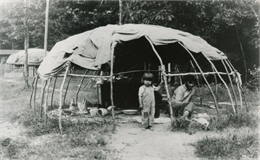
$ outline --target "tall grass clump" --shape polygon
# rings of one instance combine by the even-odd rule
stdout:
[[[110,137],[115,130],[116,126],[112,118],[108,117],[100,118],[102,117],[92,118],[73,118],[73,120],[68,119],[64,119],[62,123],[63,125],[63,135],[59,134],[59,130],[58,119],[48,119],[47,125],[44,125],[44,121],[36,116],[34,114],[30,109],[26,109],[18,115],[14,116],[12,120],[17,122],[28,128],[27,133],[29,137],[37,138],[44,137],[50,137],[51,139],[48,138],[47,140],[42,142],[41,144],[37,143],[37,146],[29,146],[25,149],[21,148],[17,148],[15,151],[15,157],[19,159],[30,159],[31,156],[46,159],[76,158],[77,159],[83,158],[84,159],[98,159],[100,160],[113,159],[111,154],[112,150],[107,147],[108,141]]]
[[[218,131],[222,131],[227,128],[231,127],[236,128],[247,127],[254,128],[258,128],[258,125],[260,118],[258,114],[254,112],[247,112],[243,110],[240,110],[236,115],[228,111],[222,111],[219,116],[212,117],[210,121],[210,126],[211,130]],[[228,112],[230,113],[227,113]]]
[[[196,149],[195,153],[200,157],[212,159],[245,159],[252,158],[256,159],[259,155],[259,141],[258,124],[260,119],[258,113],[251,108],[251,111],[247,112],[244,110],[239,110],[235,116],[231,111],[227,110],[221,112],[219,117],[215,117],[211,118],[210,123],[210,127],[212,131],[217,131],[218,135],[206,137],[194,143],[193,145]]]
[[[15,140],[10,138],[6,138],[4,139],[0,139],[0,156],[2,155],[4,157],[10,159],[15,159],[19,158],[20,153],[21,155],[21,150],[27,148],[28,146],[29,145],[25,142],[20,140]]]
[[[39,117],[37,113],[34,113],[31,109],[27,108],[23,110],[19,113],[20,114],[14,115],[11,119],[14,123],[15,121],[27,128],[28,128],[27,134],[32,137],[36,136],[40,136],[46,134],[54,133],[58,133],[59,132],[58,119],[48,119],[48,121],[47,125],[45,125],[43,119]]]
[[[195,154],[196,154],[200,157],[202,157],[210,159],[238,159],[236,160],[243,159],[253,158],[255,159],[259,157],[259,136],[257,132],[247,128],[245,128],[240,130],[234,129],[229,133],[223,133],[217,136],[204,138],[193,144],[193,145],[196,149]]]

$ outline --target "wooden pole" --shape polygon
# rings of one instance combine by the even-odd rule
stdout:
[[[56,86],[57,77],[55,76],[53,87],[51,97],[51,106],[53,106],[53,99]]]
[[[233,110],[236,115],[236,110],[234,106],[234,102],[229,89],[227,85],[221,76],[218,72],[218,71],[215,67],[213,63],[205,56],[204,56],[208,61],[211,65],[217,74],[218,76],[225,86],[228,92],[228,94],[230,98]]]
[[[246,107],[247,112],[249,112],[248,104],[247,101],[246,97],[244,93],[244,91],[242,87],[242,82],[243,81],[239,82],[236,83],[240,86],[238,86],[241,91],[242,95],[242,96],[244,99],[244,100]],[[235,73],[236,78],[237,76],[238,81],[239,81],[240,77],[239,77],[238,73],[229,61],[227,60],[228,61],[230,66],[234,69]]]
[[[230,75],[228,75],[228,78],[230,82],[233,95],[235,99],[236,112],[238,112],[238,109],[237,98],[234,88],[233,83],[231,79]],[[222,63],[227,73],[228,73],[228,70],[224,62],[223,61],[222,59],[221,61]]]
[[[28,88],[30,87],[29,84],[28,80],[29,76],[29,72],[28,59],[28,54],[29,42],[29,38],[28,23],[27,6],[28,8],[27,4],[27,0],[24,0],[24,6],[25,4],[24,9],[25,13],[24,22],[24,35],[25,35],[24,39],[24,43],[25,57],[24,65],[23,74],[24,82],[25,80],[24,88]]]
[[[45,123],[43,124],[47,125],[47,121],[48,117],[47,118],[48,104],[49,90],[50,84],[52,79],[50,78],[46,81],[48,81],[47,84],[47,88],[46,86],[47,89],[45,101],[44,106],[44,114],[45,112],[44,121]]]
[[[117,44],[116,42],[113,42],[111,50],[111,55],[110,60],[111,58],[111,64],[110,69],[111,67],[110,74],[110,96],[111,100],[112,112],[112,117],[114,121],[115,117],[114,108],[113,91],[113,74],[114,58],[114,50]]]
[[[35,115],[35,111],[36,107],[35,105],[36,99],[37,89],[37,85],[39,77],[38,73],[36,76],[36,80],[34,85],[35,91],[33,97],[33,111]]]
[[[215,84],[215,92],[217,100],[218,100],[218,93],[217,80],[216,74],[212,74],[214,75],[214,78],[215,82],[214,80]],[[214,72],[213,66],[212,69]],[[228,75],[228,72],[227,73]]]
[[[179,75],[180,86],[181,85],[183,84],[181,75]],[[178,65],[176,65],[176,69],[179,74],[180,72],[178,68]]]
[[[202,70],[197,62],[195,58],[192,54],[182,43],[178,42],[190,55],[194,62],[198,68],[200,72],[208,87],[213,97],[215,103],[216,109],[218,115],[219,117],[219,109],[217,100],[214,93],[211,88],[205,76],[204,75]]]
[[[40,110],[40,118],[42,118],[43,114],[43,104],[45,95],[45,91],[46,85],[47,80],[43,80],[42,78],[42,84],[41,97]]]
[[[85,78],[86,77],[82,77],[81,81],[77,90],[76,94],[75,101],[78,102],[78,95],[81,87]],[[85,70],[84,75],[86,75],[89,70],[87,68],[86,71]]]
[[[239,77],[236,76],[238,76],[235,70],[232,71],[235,72],[234,78],[235,76],[235,81],[233,82],[235,82],[239,93],[240,105],[240,109],[242,109],[243,104],[241,91],[240,86],[241,86],[239,80],[238,81]],[[232,70],[232,68],[229,64],[227,60],[224,60],[224,61],[228,67],[231,72]]]
[[[70,67],[70,63],[69,63],[66,69],[63,79],[60,89],[59,105],[59,127],[61,135],[63,133],[62,128],[62,112],[63,102],[62,97],[63,89],[65,82],[65,81],[67,77],[68,72]]]
[[[168,63],[168,73],[171,73],[171,63]],[[168,80],[168,82],[171,82],[171,77],[169,77]]]
[[[243,58],[244,65],[245,75],[245,81],[247,84],[247,65],[244,51],[241,40],[240,41],[239,32],[237,27],[235,24],[237,38],[238,40],[241,51]]]
[[[63,104],[65,104],[66,97],[69,86],[72,76],[69,76],[68,82],[66,87],[63,99]],[[77,101],[76,102],[77,104]]]
[[[155,48],[153,44],[152,43],[152,42],[148,36],[145,36],[145,37],[150,44],[152,49],[156,55],[161,65],[161,71],[163,76],[166,92],[168,101],[170,109],[170,117],[172,122],[176,121],[175,120],[174,116],[173,118],[173,113],[172,106],[170,101],[171,97],[170,98],[169,90],[167,82],[166,74],[165,70],[166,70],[164,65],[163,64],[162,60]]]
[[[122,25],[122,0],[119,0],[119,25]]]
[[[98,103],[102,105],[102,94],[101,91],[102,93],[101,88],[101,84],[97,84],[97,91],[98,99]],[[103,71],[101,71],[100,73],[101,77],[103,75]]]
[[[102,78],[100,77],[105,78],[110,78],[110,76],[106,76],[92,75],[85,75],[71,74],[67,74],[67,76],[77,77],[81,77],[92,78]],[[63,77],[64,75],[65,74],[61,74],[57,75],[57,77]]]
[[[106,76],[94,75],[84,75],[70,74],[66,75],[69,76],[78,77],[93,78],[110,78],[110,76]],[[202,74],[201,73],[186,72],[188,73],[183,73],[171,74],[173,73],[169,74],[164,74],[167,76],[179,76],[194,75],[200,75]],[[134,71],[120,72],[113,74],[116,75],[125,74],[129,73],[144,72],[147,70],[132,70]],[[216,74],[216,72],[206,72],[202,73],[203,74],[205,75]],[[222,72],[217,72],[221,75],[227,75],[227,73]],[[159,70],[149,70],[152,72],[162,72]],[[64,74],[60,74],[58,75],[56,76],[58,77],[64,77]],[[228,74],[232,75],[234,73],[228,73]]]
[[[198,84],[199,92],[200,98],[199,96],[200,100],[200,105],[202,108],[203,103],[202,98],[201,85],[200,87],[199,77],[200,76],[196,75],[197,82]],[[191,62],[193,61],[190,61],[191,65],[195,72],[196,74],[197,72],[197,71],[193,63]]]
[[[44,45],[45,57],[47,54],[47,46],[48,32],[48,26],[49,12],[49,0],[46,0],[46,5],[45,20],[45,28],[44,41]]]
[[[32,84],[32,91],[31,91],[29,103],[30,109],[32,109],[32,104],[31,106],[32,98],[34,93],[35,87],[34,89],[34,84],[36,80],[36,76],[34,76]]]

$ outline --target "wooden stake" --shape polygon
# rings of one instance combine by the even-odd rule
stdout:
[[[32,109],[32,104],[31,106],[32,98],[34,93],[35,87],[34,89],[34,84],[36,80],[36,76],[34,76],[32,84],[32,91],[31,91],[29,103],[30,109]]]
[[[72,76],[69,76],[68,82],[66,87],[63,99],[63,104],[65,104],[66,97],[69,86]],[[77,101],[76,102],[77,104]]]
[[[205,56],[204,56],[208,61],[211,65],[217,74],[218,76],[225,86],[228,92],[228,94],[230,98],[232,105],[233,110],[236,115],[236,110],[234,106],[234,102],[231,95],[230,91],[227,85],[221,76],[218,72],[218,71],[215,67],[213,63]]]
[[[66,69],[63,79],[60,89],[60,95],[59,99],[60,97],[59,102],[59,127],[61,135],[63,133],[62,128],[62,112],[63,102],[62,97],[63,89],[65,82],[65,81],[67,77],[68,72],[70,67],[70,63],[69,63]]]
[[[218,93],[217,80],[216,74],[212,74],[214,75],[215,85],[215,92],[217,100],[218,100]],[[213,67],[212,70],[214,71]],[[228,72],[227,73],[228,75]]]
[[[76,93],[75,101],[78,102],[78,95],[81,87],[85,78],[86,77],[82,77],[81,81]],[[84,75],[86,75],[89,70],[87,68],[86,71],[85,70]]]
[[[48,32],[48,27],[49,13],[49,0],[46,0],[46,5],[45,20],[45,28],[44,41],[44,45],[45,57],[47,54],[47,46]]]
[[[47,121],[48,117],[47,118],[48,104],[49,90],[50,84],[52,79],[50,78],[46,81],[48,81],[47,84],[47,88],[46,86],[47,89],[45,101],[44,106],[44,114],[45,112],[44,121],[45,123],[43,124],[47,125]]]
[[[102,93],[101,88],[101,84],[97,84],[97,91],[98,99],[98,103],[102,105],[102,94],[101,91]],[[100,74],[102,77],[103,72],[101,70]]]
[[[194,62],[198,68],[200,72],[208,87],[213,97],[217,112],[217,113],[219,117],[219,109],[217,100],[214,93],[211,88],[206,78],[203,73],[203,72],[201,68],[197,62],[195,58],[192,54],[182,43],[178,42],[190,55],[192,58]]]
[[[241,88],[240,89],[241,86],[239,82],[238,83],[239,79],[238,81],[239,77],[237,77],[237,74],[235,70],[232,71],[232,67],[230,65],[227,60],[224,60],[224,61],[227,65],[229,67],[230,71],[235,72],[234,78],[235,77],[238,79],[236,80],[235,81],[239,94],[240,104],[240,109],[242,109],[243,103],[242,99]]]
[[[43,80],[42,78],[42,84],[41,97],[40,110],[40,118],[42,118],[43,114],[43,104],[45,95],[45,91],[46,85],[47,80]]]
[[[180,86],[181,85],[183,84],[181,75],[179,75]],[[178,67],[178,65],[176,65],[176,69],[178,73],[180,73]]]
[[[233,88],[233,83],[231,79],[230,75],[228,75],[228,78],[230,82],[233,95],[235,99],[236,112],[238,112],[237,98],[236,94],[235,93],[234,86]],[[224,62],[223,61],[222,59],[221,61],[222,63],[227,73],[228,73],[228,70]]]
[[[35,105],[36,99],[37,89],[37,85],[39,77],[38,73],[36,76],[36,80],[34,86],[35,90],[34,88],[35,92],[34,90],[33,101],[33,111],[35,115],[36,106]]]
[[[53,99],[56,86],[57,77],[55,76],[53,87],[51,97],[51,106],[53,106]]]
[[[201,75],[201,74],[205,75],[209,75],[213,74],[211,75],[217,74],[217,72],[208,72],[198,73],[194,72],[196,73],[192,72],[189,72],[185,73],[179,73],[175,74],[177,73],[173,74],[166,74],[166,76],[179,76],[194,75]],[[219,73],[221,75],[227,75],[227,73],[220,72]],[[230,75],[235,74],[233,73],[228,73]]]
[[[111,67],[110,74],[110,96],[111,100],[112,112],[112,117],[114,121],[115,119],[114,107],[113,92],[113,74],[115,73],[113,73],[114,57],[114,50],[117,44],[116,42],[113,42],[111,50],[111,55],[110,60],[111,58],[111,64],[110,69]]]
[[[199,77],[197,74],[196,77],[198,85],[200,98],[200,104],[201,108],[203,104],[202,98],[201,85],[200,87]],[[193,61],[190,61],[191,65],[195,72],[196,73],[197,73],[196,69],[193,63],[191,62]]]
[[[168,63],[168,73],[171,73],[171,63]],[[171,77],[168,77],[168,82],[171,82]]]
[[[159,60],[159,61],[161,65],[161,71],[163,76],[166,92],[168,101],[170,109],[170,117],[172,122],[176,121],[175,120],[174,116],[173,118],[173,113],[172,106],[170,101],[171,97],[170,98],[169,90],[167,82],[166,74],[165,70],[165,66],[164,66],[161,58],[155,48],[153,44],[152,43],[152,42],[148,36],[145,36],[145,37],[148,41],[150,44],[152,48],[152,49],[156,55]]]
[[[98,76],[94,75],[83,75],[73,74],[69,74],[66,76],[76,77],[80,77],[93,78],[102,78],[100,77],[105,78],[110,78],[110,76],[102,76],[96,75]],[[65,74],[61,74],[57,75],[57,77],[63,77],[64,75]]]

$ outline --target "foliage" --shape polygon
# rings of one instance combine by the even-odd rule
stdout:
[[[197,1],[143,1],[131,0],[122,2],[123,11],[122,9],[123,23],[139,23],[159,25],[189,32],[202,37],[208,42],[222,51],[227,54],[231,61],[243,76],[246,73],[245,66],[241,65],[245,59],[247,64],[249,64],[248,68],[252,68],[253,64],[259,65],[258,59],[259,39],[259,1],[255,0],[221,1],[223,0]],[[97,27],[109,24],[118,24],[119,3],[116,1],[75,1],[77,0],[66,1],[54,0],[50,1],[49,18],[48,50],[52,49],[55,43],[68,37]],[[23,26],[22,21],[24,17],[24,1],[18,0],[14,4],[6,1],[1,5],[0,24],[1,48],[6,48],[21,49],[23,45]],[[27,0],[28,19],[30,40],[30,48],[37,47],[42,48],[44,39],[45,13],[46,2],[39,0]]]
[[[257,68],[255,65],[252,70],[248,70],[250,71],[250,75],[251,77],[248,83],[244,85],[249,89],[254,90],[259,90],[260,88],[260,67]]]
[[[11,47],[15,48],[19,47],[19,49],[23,48],[24,33],[25,27],[23,22],[25,17],[25,6],[24,1],[16,1],[16,3],[12,3],[8,2],[2,4],[1,8],[0,25],[5,27],[1,27],[0,32],[1,37],[3,36],[1,43],[2,45],[7,46],[14,45]],[[34,46],[35,41],[34,36],[37,37],[41,33],[40,31],[44,25],[44,6],[41,0],[28,0],[27,5],[27,13],[30,39],[33,40],[29,43]]]
[[[49,51],[55,43],[68,37],[69,36],[76,34],[104,25],[110,24],[114,24],[118,22],[118,16],[114,16],[118,14],[118,6],[116,2],[98,1],[66,1],[54,0],[50,1],[49,16],[48,47]],[[24,17],[23,11],[24,7],[23,1],[17,1],[14,3],[6,2],[2,4],[2,7],[0,19],[0,25],[5,27],[1,27],[0,31],[2,48],[11,48],[11,43],[14,50],[15,49],[21,49],[23,45],[23,41],[22,37],[24,36],[22,31],[24,28],[22,21]],[[46,2],[39,0],[27,0],[28,6],[27,5],[28,15],[29,34],[30,36],[30,48],[36,47],[43,48],[44,36],[45,16],[45,12]]]
[[[244,63],[244,58],[249,65],[249,69],[254,64],[259,64],[258,60],[259,52],[258,53],[259,45],[259,1],[254,0],[252,1],[247,0],[231,1],[223,1],[219,0],[215,1],[139,1],[133,0],[124,2],[124,6],[123,19],[124,23],[139,23],[160,25],[177,29],[189,32],[195,35],[201,36],[203,38],[210,44],[216,47],[227,54],[233,64],[244,77],[245,72],[244,67],[241,63]],[[245,55],[242,55],[244,51]]]

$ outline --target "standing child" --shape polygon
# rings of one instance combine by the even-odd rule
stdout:
[[[139,88],[138,96],[139,98],[139,105],[142,110],[142,130],[145,131],[145,129],[149,129],[153,131],[154,130],[153,126],[155,110],[155,102],[154,89],[152,85],[153,77],[154,77],[152,73],[145,73],[142,78],[143,85]]]

